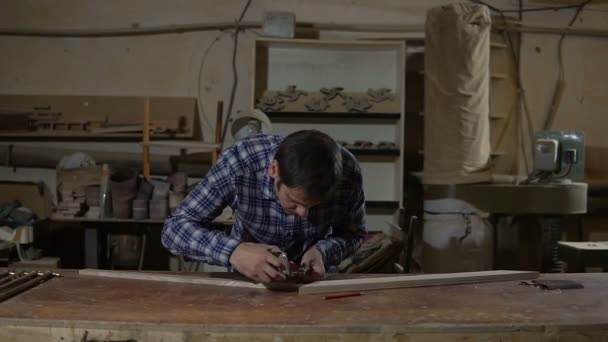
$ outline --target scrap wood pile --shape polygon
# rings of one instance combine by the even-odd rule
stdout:
[[[379,233],[364,242],[354,255],[342,261],[338,267],[340,273],[393,273],[393,263],[397,261],[402,250],[403,243],[383,233]]]

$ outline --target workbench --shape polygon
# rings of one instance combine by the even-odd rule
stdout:
[[[540,278],[576,280],[584,285],[585,289],[549,291],[522,285],[518,281],[369,291],[362,296],[328,300],[322,295],[300,295],[296,293],[274,292],[264,289],[249,289],[84,276],[64,269],[62,278],[55,278],[0,304],[0,341],[208,341],[247,340],[266,341],[315,341],[324,340],[371,341],[443,341],[451,339],[465,340],[536,341],[560,340],[593,341],[608,339],[608,273],[573,274],[546,274]]]
[[[66,217],[54,214],[50,216],[50,222],[54,223],[73,224],[79,225],[84,231],[84,239],[83,243],[84,249],[84,265],[88,268],[97,268],[108,267],[100,252],[105,251],[104,248],[100,248],[100,241],[105,241],[105,237],[102,235],[112,232],[116,234],[132,234],[141,235],[150,232],[157,232],[149,235],[150,238],[158,240],[156,245],[160,245],[160,233],[165,221],[164,219],[145,219],[141,220],[133,219],[107,218],[101,219],[82,217]],[[212,223],[228,232],[235,221],[230,217],[218,217]],[[149,251],[145,252],[149,255]]]

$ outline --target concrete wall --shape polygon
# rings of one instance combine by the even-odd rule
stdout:
[[[232,40],[229,32],[211,31],[148,36],[101,38],[48,38],[0,36],[0,94],[58,94],[199,96],[202,104],[202,129],[205,140],[213,140],[215,103],[219,100],[228,101],[232,79],[230,60]],[[39,0],[5,0],[0,3],[0,26],[27,29],[109,29],[223,22],[231,22],[240,14],[245,0],[206,1],[188,0],[172,1],[150,0],[121,1]],[[605,137],[604,128],[608,122],[604,112],[608,105],[608,89],[604,82],[608,77],[608,45],[606,40],[598,38],[567,37],[564,42],[564,58],[566,86],[554,128],[583,130],[587,135],[587,143],[597,150],[595,178],[602,177],[604,151],[608,151],[608,141]],[[299,22],[365,25],[409,25],[420,28],[418,36],[422,34],[426,11],[432,7],[454,1],[405,1],[399,0],[357,1],[335,0],[284,1],[254,0],[243,21],[260,21],[264,11],[294,11]],[[534,128],[538,129],[546,116],[557,70],[556,48],[558,35],[525,34],[522,38],[522,76],[528,97]],[[259,30],[248,30],[240,36],[237,57],[239,80],[234,108],[248,108],[250,101],[250,87],[252,42]],[[589,5],[573,26],[608,30],[608,4]],[[529,12],[524,15],[524,22],[533,25],[566,26],[575,10]],[[322,38],[354,38],[367,36],[360,32],[341,32],[323,31]],[[515,9],[516,1],[490,1],[495,7]],[[0,167],[0,178],[15,178],[10,169]],[[525,6],[539,6],[535,1]]]

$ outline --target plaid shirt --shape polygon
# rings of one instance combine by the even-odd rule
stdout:
[[[364,196],[360,168],[353,155],[342,147],[343,175],[334,193],[325,201],[309,210],[308,216],[302,217],[287,212],[280,204],[274,189],[274,180],[268,175],[268,168],[283,137],[271,135],[257,135],[239,141],[222,153],[218,161],[204,178],[165,222],[162,234],[162,244],[173,253],[221,265],[229,265],[229,258],[240,242],[254,242],[278,246],[288,254],[290,260],[298,261],[309,247],[316,245],[320,252],[326,265],[336,265],[356,251],[366,234]],[[209,228],[211,223],[227,205],[234,210],[235,222],[229,234]]]

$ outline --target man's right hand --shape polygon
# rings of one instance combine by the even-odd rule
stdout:
[[[274,280],[281,280],[285,279],[285,275],[279,271],[282,266],[281,261],[270,252],[278,250],[278,247],[269,245],[243,242],[239,244],[232,254],[229,261],[232,266],[240,273],[253,280],[264,283],[268,283]]]

